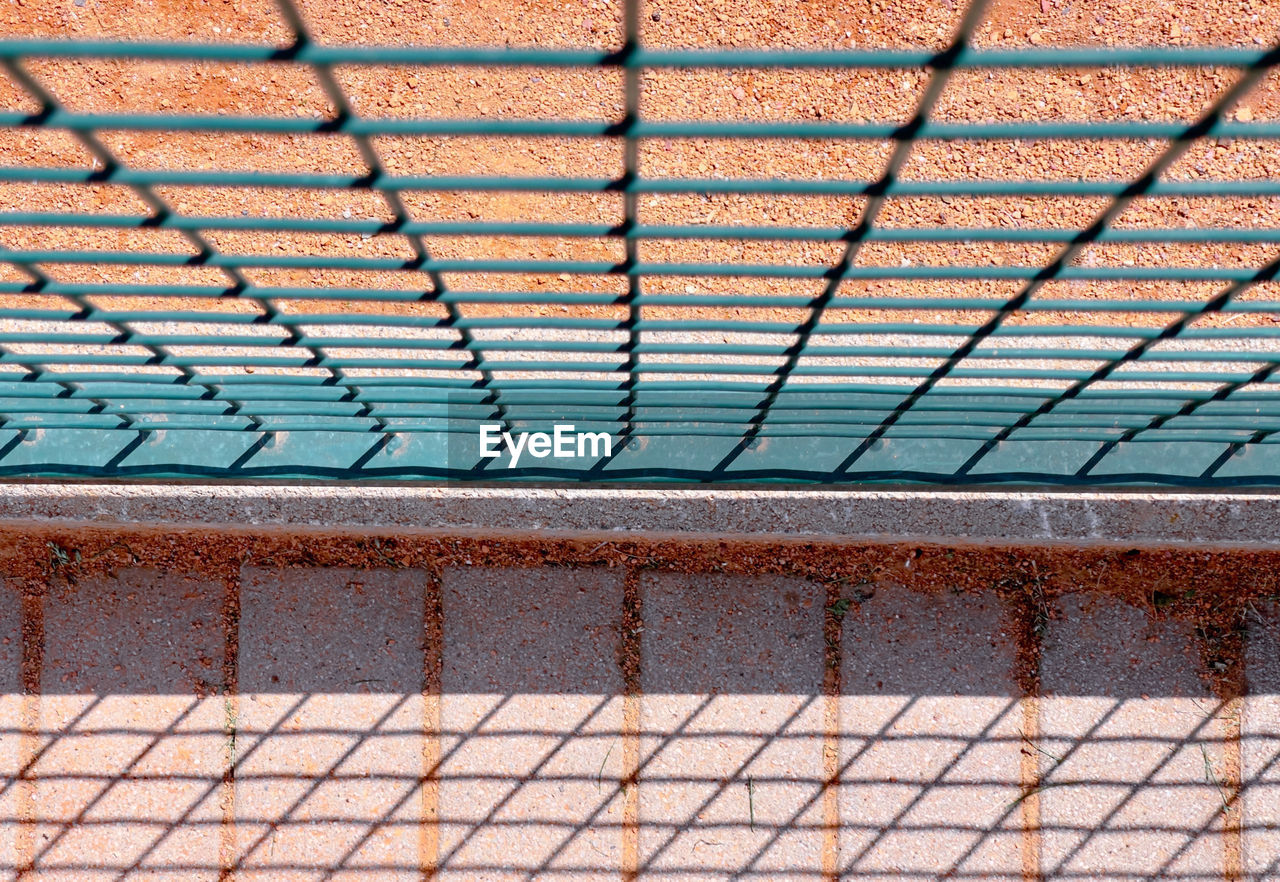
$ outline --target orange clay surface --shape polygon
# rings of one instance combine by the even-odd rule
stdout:
[[[941,48],[965,11],[963,2],[855,0],[840,4],[772,0],[652,0],[642,8],[643,42],[651,47]],[[1212,68],[963,70],[953,74],[935,111],[939,121],[1194,120],[1236,79],[1237,71]],[[72,111],[325,116],[333,111],[312,71],[300,66],[31,59],[27,70]],[[301,2],[313,38],[323,43],[617,48],[622,40],[620,0],[413,3],[400,0]],[[903,121],[911,116],[928,78],[924,71],[661,71],[643,73],[642,116],[657,120]],[[617,119],[622,111],[621,73],[613,70],[351,67],[334,71],[357,114],[373,117]],[[995,0],[973,40],[980,47],[1271,45],[1280,31],[1280,1]],[[270,0],[231,2],[0,0],[0,35],[288,44],[291,35]],[[907,179],[1134,179],[1165,148],[1165,142],[1076,141],[919,142],[903,168]],[[875,180],[892,145],[857,141],[651,139],[639,145],[642,177],[791,177]],[[617,139],[389,137],[374,139],[383,163],[392,174],[621,175],[622,147]],[[122,163],[134,168],[366,172],[354,141],[343,135],[293,136],[104,132],[101,139]],[[860,220],[861,198],[678,194],[641,197],[640,223],[849,227]],[[890,198],[876,221],[883,226],[1083,227],[1107,204],[1101,198]],[[403,198],[415,219],[620,222],[620,194],[409,192]],[[159,187],[156,191],[181,214],[390,218],[388,205],[375,193]],[[818,294],[822,280],[646,278],[646,293],[736,293],[741,307],[645,306],[644,318],[803,322],[808,310],[752,307],[753,294]],[[1258,226],[1280,224],[1280,198],[1140,198],[1117,219],[1116,227]],[[1034,243],[875,243],[860,248],[857,265],[1043,265],[1060,246]],[[767,262],[819,266],[839,260],[839,243],[657,240],[640,243],[641,261]],[[211,231],[206,237],[223,254],[413,256],[406,237]],[[1082,265],[1259,267],[1276,256],[1275,246],[1219,244],[1093,245],[1076,259]],[[433,257],[622,260],[621,240],[508,237],[429,237],[425,243]],[[195,252],[178,231],[0,227],[0,246],[13,247]],[[1257,179],[1277,174],[1278,142],[1216,139],[1193,144],[1167,176],[1180,180]],[[11,210],[146,213],[139,195],[125,186],[0,184],[0,208]],[[624,292],[625,279],[616,276],[453,273],[444,280],[453,291]],[[66,132],[0,130],[0,159],[5,165],[91,166],[91,156]],[[1105,283],[1049,282],[1037,296],[1051,298],[1204,300],[1222,287],[1204,283]],[[359,286],[425,290],[424,274],[249,269],[244,273],[256,286]],[[220,269],[59,265],[42,268],[61,281],[227,284]],[[851,280],[840,295],[1012,297],[1018,281]],[[1164,327],[1178,313],[1015,313],[1007,323]],[[824,322],[895,321],[981,325],[987,312],[830,309]],[[461,304],[462,315],[567,315],[625,318],[626,307],[533,304]],[[1280,120],[1280,73],[1273,72],[1227,115],[1241,121]],[[442,305],[281,301],[281,310],[444,315]],[[256,302],[98,297],[101,306],[260,311]],[[1201,323],[1269,328],[1276,316],[1247,313],[1205,317]],[[39,105],[0,73],[0,107],[33,110]],[[69,305],[46,296],[0,298],[0,306]],[[1275,300],[1280,290],[1274,283],[1249,290],[1241,300]],[[0,265],[0,282],[27,279],[17,268]]]

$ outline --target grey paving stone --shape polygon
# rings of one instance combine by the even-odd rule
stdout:
[[[11,879],[18,866],[17,840],[18,802],[13,782],[24,762],[23,739],[21,733],[23,698],[21,694],[21,602],[17,586],[0,581],[0,792],[0,880]]]
[[[114,580],[88,580],[54,587],[44,601],[44,646],[33,803],[37,820],[34,861],[35,877],[115,878],[126,873],[188,879],[218,878],[219,792],[228,760],[227,715],[221,689],[224,638],[220,615],[225,590],[221,582],[195,581],[145,570],[122,570]]]
[[[0,691],[5,695],[12,695],[20,692],[22,683],[21,674],[22,654],[21,639],[21,598],[18,585],[0,580]]]
[[[1226,792],[1222,743],[1225,733],[1217,700],[1210,696],[1198,674],[1201,663],[1192,625],[1155,619],[1148,611],[1102,595],[1067,595],[1057,602],[1045,636],[1042,666],[1043,699],[1040,710],[1042,869],[1048,879],[1221,879],[1224,869],[1222,814]]]
[[[840,864],[843,879],[934,879],[952,874],[957,878],[1016,879],[1022,874],[1020,787],[1022,709],[1014,676],[1014,651],[995,597],[948,591],[923,593],[896,586],[860,587],[862,602],[851,605],[844,618],[840,712]]]
[[[357,570],[329,568],[279,570],[244,568],[241,578],[241,606],[239,656],[239,679],[241,692],[318,693],[417,693],[421,688],[423,673],[423,626],[425,573],[412,570]]]
[[[466,567],[446,570],[443,581],[444,643],[441,708],[440,875],[441,880],[616,880],[621,870],[623,799],[618,788],[622,773],[622,680],[617,655],[623,592],[622,571],[609,569],[494,569]]]
[[[1246,669],[1249,689],[1245,699],[1242,721],[1243,861],[1246,878],[1258,882],[1280,880],[1280,603],[1255,604],[1247,616]]]
[[[942,695],[1017,696],[1014,647],[1002,618],[1002,610],[995,596],[949,591],[922,593],[896,585],[857,588],[864,601],[850,605],[844,619],[842,670],[842,692],[847,695]]]
[[[617,694],[623,687],[616,651],[622,603],[622,572],[616,569],[502,568],[461,567],[448,569],[443,576],[443,601],[445,624],[443,684],[445,693],[550,694],[558,693]]]
[[[645,629],[642,635],[642,716],[639,855],[643,878],[656,880],[815,879],[822,870],[823,695],[823,590],[805,581],[776,578],[656,575],[642,581]]]
[[[323,870],[350,879],[418,879],[420,871],[419,839],[426,740],[423,691],[424,573],[408,570],[297,569],[284,571],[247,568],[242,572],[237,729],[235,879],[242,880],[316,879]]]

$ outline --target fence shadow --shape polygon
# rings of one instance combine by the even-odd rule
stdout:
[[[1196,633],[1110,598],[1075,594],[1056,601],[1043,639],[1037,696],[1020,687],[1016,623],[994,594],[913,590],[890,584],[860,586],[834,629],[825,589],[800,579],[593,569],[456,567],[436,578],[421,570],[245,569],[237,586],[138,569],[50,588],[37,613],[12,590],[0,595],[1,718],[0,871],[29,879],[942,879],[1221,879],[1226,867],[1259,881],[1277,874],[1280,743],[1277,608],[1258,606],[1247,649],[1252,691],[1244,712],[1205,691]]]

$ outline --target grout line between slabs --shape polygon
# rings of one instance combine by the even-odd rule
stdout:
[[[241,574],[238,564],[229,565],[223,578],[224,588],[223,606],[221,612],[224,643],[224,653],[222,661],[225,745],[225,765],[219,789],[220,816],[218,858],[219,882],[228,882],[234,878],[237,838],[236,805],[236,785],[237,741],[240,702],[238,678]]]
[[[1242,717],[1245,700],[1240,696],[1232,696],[1223,704],[1223,771],[1226,808],[1224,812],[1223,842],[1224,882],[1239,882],[1245,878],[1243,847],[1243,817],[1245,809],[1243,793]]]
[[[1020,732],[1022,744],[1019,757],[1021,875],[1024,882],[1039,882],[1044,878],[1042,862],[1043,841],[1040,792],[1041,784],[1041,703],[1043,640],[1049,621],[1049,607],[1040,573],[1037,567],[1031,576],[1023,575],[1014,594],[1003,603],[1003,619],[1014,646],[1013,679],[1020,694]]]
[[[840,699],[842,687],[842,674],[841,669],[844,614],[838,612],[843,584],[835,579],[826,583],[823,625],[824,634],[823,667],[823,788],[821,796],[823,832],[821,854],[821,871],[823,882],[839,882],[840,825],[840,736],[841,728]]]
[[[642,690],[641,683],[641,644],[643,628],[643,606],[639,572],[634,566],[625,566],[623,574],[623,594],[618,652],[618,661],[624,685],[622,727],[622,764],[620,784],[623,795],[623,816],[620,831],[620,877],[623,882],[634,882],[639,876],[640,859],[639,842],[640,805],[639,776],[641,747],[640,738]]]
[[[1040,783],[1039,758],[1040,735],[1039,726],[1040,699],[1036,694],[1021,699],[1021,731],[1023,743],[1020,759],[1020,782],[1023,794],[1020,807],[1021,821],[1021,851],[1022,877],[1025,882],[1037,882],[1042,879],[1041,860],[1041,810],[1039,792]]]
[[[442,760],[441,717],[443,658],[443,620],[442,573],[433,565],[426,573],[424,582],[423,689],[423,747],[419,836],[418,840],[420,875],[425,882],[436,879],[439,871],[440,847],[440,765]]]

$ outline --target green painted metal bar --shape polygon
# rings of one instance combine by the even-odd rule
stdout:
[[[627,332],[627,322],[609,319],[464,317],[451,325],[448,319],[432,316],[351,315],[320,313],[290,315],[287,324],[295,327],[370,326],[384,329],[410,328],[419,330],[447,329],[454,326],[476,330],[520,330]],[[77,324],[112,323],[183,323],[198,327],[201,325],[269,327],[287,322],[280,318],[257,313],[182,312],[179,318],[167,311],[0,309],[0,320],[38,321],[53,324],[75,321]],[[1006,325],[995,335],[998,339],[1024,337],[1095,337],[1096,338],[1152,339],[1160,336],[1161,328],[1128,325]],[[780,322],[639,320],[634,327],[638,333],[720,332],[726,334],[794,336],[799,325]],[[965,337],[977,327],[976,323],[965,325],[853,322],[815,327],[815,336],[914,335],[915,336]],[[1280,338],[1280,327],[1204,327],[1187,329],[1180,335],[1181,340],[1263,340]],[[25,332],[12,335],[14,341],[109,343],[120,337],[106,332],[43,331],[39,337],[26,335]],[[148,338],[159,346],[166,343],[231,343],[223,330],[211,328],[203,334],[167,335],[161,344],[157,335]],[[398,347],[404,338],[348,337],[341,339],[348,342],[317,342],[321,337],[305,336],[306,345],[359,345],[359,346]],[[236,338],[252,346],[279,338],[257,336]],[[1160,311],[1181,312],[1177,305],[1160,304]],[[418,346],[411,337],[405,345]]]
[[[0,182],[138,184],[199,187],[260,187],[298,189],[513,192],[609,192],[778,195],[868,195],[877,184],[867,181],[828,179],[671,178],[624,181],[614,178],[451,176],[380,176],[311,173],[116,169],[112,170],[0,166]],[[1101,180],[963,180],[899,181],[895,186],[896,197],[986,196],[1063,197],[1114,197],[1123,193],[1129,182]],[[1280,179],[1226,180],[1155,181],[1146,192],[1146,196],[1185,197],[1250,197],[1280,195]]]
[[[573,49],[536,49],[439,46],[434,47],[298,45],[280,47],[226,43],[190,43],[87,40],[74,42],[32,38],[0,40],[0,58],[127,58],[143,60],[218,61],[233,63],[282,63],[324,65],[370,65],[558,67],[846,69],[869,68],[914,68],[934,65],[937,55],[926,51],[882,49],[866,50],[644,50],[632,53]],[[1151,47],[1086,47],[966,51],[953,62],[956,68],[1055,67],[1155,67],[1176,66],[1254,67],[1266,63],[1266,51],[1233,47]]]
[[[1156,122],[1055,122],[926,124],[918,129],[892,123],[815,123],[784,121],[758,122],[640,122],[626,130],[620,122],[600,120],[373,118],[350,117],[341,119],[215,115],[74,113],[58,110],[40,114],[0,111],[0,128],[60,129],[75,132],[128,131],[195,133],[313,134],[341,134],[357,137],[398,136],[449,136],[599,138],[627,135],[636,138],[765,139],[945,140],[1146,140],[1151,139],[1183,141],[1211,138],[1280,139],[1280,123],[1244,123],[1221,120],[1191,132],[1185,124]]]
[[[426,295],[420,290],[345,288],[296,288],[263,286],[239,299],[349,300],[359,302],[415,303],[421,302],[495,304],[538,303],[549,305],[608,305],[622,303],[621,294],[564,292],[452,291],[439,295]],[[0,294],[43,294],[63,296],[108,296],[211,298],[235,296],[235,289],[217,286],[164,286],[133,284],[108,285],[50,283],[38,291],[26,284],[0,282]],[[830,309],[905,310],[998,310],[1006,301],[996,298],[938,297],[836,297]],[[1056,299],[1031,299],[1020,308],[1025,312],[1086,312],[1181,313],[1194,308],[1199,302],[1183,300],[1147,300],[1117,301]],[[812,299],[801,295],[764,295],[750,294],[675,295],[642,294],[641,303],[652,306],[735,307],[742,309],[807,306]],[[1280,313],[1280,301],[1234,301],[1223,306],[1220,313]],[[357,315],[352,315],[352,324],[360,321]],[[309,320],[311,314],[299,314]]]
[[[375,236],[438,236],[660,239],[690,240],[713,239],[764,241],[841,242],[849,235],[846,228],[731,225],[624,225],[540,222],[408,221],[401,223],[367,220],[283,217],[173,216],[158,219],[153,216],[71,213],[0,212],[0,226],[68,227],[73,228],[215,230],[312,233]],[[1064,228],[897,228],[873,227],[863,241],[906,242],[972,242],[1067,243],[1078,234],[1076,230]],[[1122,243],[1280,243],[1280,228],[1133,228],[1104,230],[1095,241]]]
[[[777,264],[643,263],[562,260],[369,258],[318,256],[212,254],[208,256],[177,253],[73,250],[61,251],[0,251],[0,261],[36,264],[81,264],[127,266],[204,267],[242,269],[319,269],[369,271],[413,271],[433,273],[558,274],[717,278],[847,279],[1018,280],[1034,279],[1044,270],[1033,266],[841,266],[836,269],[820,265],[804,266]],[[1221,268],[1161,266],[1147,267],[1132,266],[1092,267],[1071,266],[1060,269],[1054,277],[1061,280],[1114,281],[1250,281],[1255,271],[1245,268]]]

